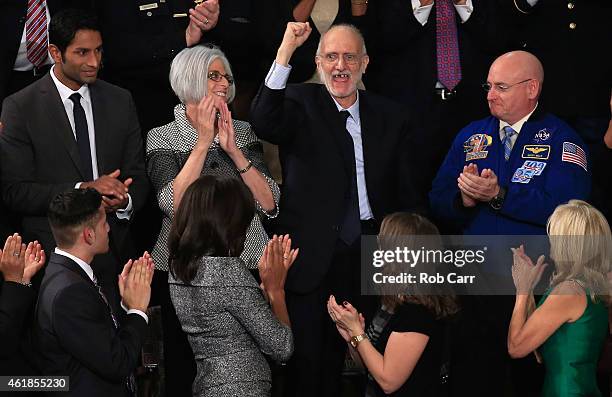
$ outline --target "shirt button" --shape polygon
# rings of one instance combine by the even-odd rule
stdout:
[[[567,7],[569,8],[567,9],[571,9],[570,10],[574,8],[574,3],[570,2],[571,3],[568,3]]]
[[[573,22],[569,24],[569,28],[573,30],[574,29],[576,28],[576,23]]]

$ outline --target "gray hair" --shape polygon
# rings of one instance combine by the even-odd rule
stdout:
[[[184,49],[176,55],[171,64],[169,77],[171,86],[174,92],[182,103],[198,103],[207,93],[208,81],[208,71],[212,63],[218,58],[222,63],[227,74],[233,75],[228,61],[225,55],[218,47],[199,45],[193,47]],[[228,87],[227,102],[230,103],[234,100],[236,90],[235,83]]]
[[[332,25],[328,31],[321,35],[319,41],[316,53],[317,56],[321,55],[321,50],[322,42],[326,34],[336,29],[342,28],[350,31],[357,36],[361,44],[361,49],[362,55],[367,55],[367,52],[364,38],[362,34],[358,28],[351,24],[345,23],[338,24]]]

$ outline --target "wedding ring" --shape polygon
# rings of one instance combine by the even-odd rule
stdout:
[[[17,256],[15,257],[19,256],[19,252],[15,252],[14,251],[13,256]]]
[[[209,22],[208,18],[205,18],[203,23],[205,24],[203,25],[207,25]]]

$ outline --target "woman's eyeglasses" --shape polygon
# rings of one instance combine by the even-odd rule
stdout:
[[[212,71],[208,73],[207,77],[211,80],[217,82],[221,81],[222,78],[225,78],[229,85],[233,85],[234,81],[234,80],[233,76],[227,74],[223,74],[217,71]]]

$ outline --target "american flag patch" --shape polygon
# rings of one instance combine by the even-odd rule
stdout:
[[[587,163],[586,154],[584,150],[579,146],[573,143],[569,142],[564,142],[563,144],[562,161],[570,162],[578,165],[582,167],[587,172]]]

